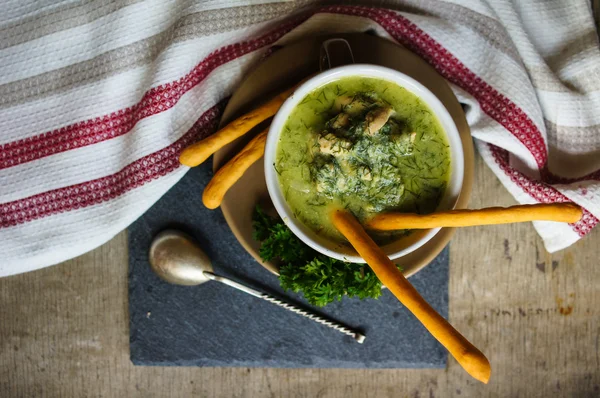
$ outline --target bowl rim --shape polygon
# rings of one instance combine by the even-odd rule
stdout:
[[[421,99],[433,112],[442,126],[450,146],[451,156],[450,179],[443,197],[438,208],[452,210],[456,205],[462,190],[464,175],[464,156],[462,142],[456,124],[444,105],[433,93],[417,80],[397,70],[377,65],[367,64],[352,64],[324,71],[312,77],[299,86],[294,92],[282,105],[271,122],[265,148],[264,162],[265,178],[269,195],[278,214],[294,234],[306,244],[318,252],[339,260],[357,263],[365,262],[352,248],[336,243],[318,235],[311,229],[295,218],[284,196],[279,183],[279,178],[274,166],[277,148],[282,130],[292,111],[305,96],[319,87],[344,77],[361,76],[387,80],[406,89]],[[392,260],[397,259],[416,250],[433,238],[440,228],[420,230],[403,239],[381,247]],[[399,241],[408,242],[405,247],[399,250],[393,248]]]

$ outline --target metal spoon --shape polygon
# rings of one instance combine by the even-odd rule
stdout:
[[[160,277],[169,283],[181,285],[198,285],[211,280],[216,281],[272,303],[334,329],[352,337],[360,344],[366,339],[364,335],[342,324],[299,308],[292,304],[281,300],[270,295],[256,290],[224,277],[214,274],[211,261],[201,248],[187,235],[177,230],[165,230],[155,237],[150,247],[149,258],[152,270]]]

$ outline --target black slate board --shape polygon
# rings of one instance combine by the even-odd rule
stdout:
[[[129,227],[129,260],[130,353],[132,362],[137,365],[182,366],[210,366],[354,368],[440,368],[446,366],[447,352],[386,289],[379,300],[345,299],[317,310],[364,332],[367,340],[362,345],[347,336],[271,304],[215,282],[193,287],[174,286],[162,281],[151,272],[147,258],[148,249],[153,236],[169,226],[181,229],[194,236],[212,259],[215,272],[289,298],[302,305],[307,305],[299,296],[282,291],[275,276],[258,264],[237,242],[219,210],[209,211],[200,203],[201,191],[212,175],[210,161],[193,169],[146,213]],[[432,263],[410,279],[429,303],[446,318],[448,313],[448,247]]]

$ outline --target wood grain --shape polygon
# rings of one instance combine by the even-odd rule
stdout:
[[[598,229],[566,251],[549,255],[530,223],[463,229],[457,232],[451,246],[450,285],[450,320],[487,354],[494,371],[488,386],[473,381],[452,358],[445,370],[321,370],[135,367],[129,362],[128,339],[126,234],[122,233],[99,249],[63,264],[31,273],[0,279],[0,397],[56,396],[67,397],[149,397],[180,396],[233,397],[389,397],[582,396],[600,396],[600,279]],[[507,206],[516,203],[478,158],[472,208],[492,205]]]

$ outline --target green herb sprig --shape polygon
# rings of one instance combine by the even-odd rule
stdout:
[[[258,206],[253,217],[254,239],[261,242],[260,255],[264,261],[277,260],[280,264],[280,281],[282,288],[296,292],[301,292],[310,304],[321,307],[336,300],[339,301],[345,295],[350,297],[367,298],[378,298],[381,294],[381,282],[367,265],[346,262],[334,259],[317,252],[299,240],[283,222],[264,213]]]

